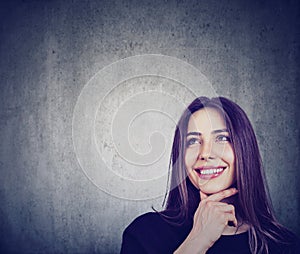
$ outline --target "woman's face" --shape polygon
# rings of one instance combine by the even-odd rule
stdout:
[[[193,113],[189,120],[186,138],[187,146],[185,153],[185,163],[188,176],[195,187],[207,194],[215,193],[228,188],[235,182],[234,151],[233,151],[228,131],[226,127],[224,119],[220,113],[216,109],[210,108],[204,108]]]

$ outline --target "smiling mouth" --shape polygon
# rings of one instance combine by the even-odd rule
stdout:
[[[215,178],[221,175],[227,167],[204,167],[200,168],[197,168],[193,169],[197,172],[197,174],[201,179],[205,179],[208,180],[214,178]]]

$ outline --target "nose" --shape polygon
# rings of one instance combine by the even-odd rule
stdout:
[[[205,142],[203,141],[200,147],[199,152],[199,159],[202,160],[207,160],[212,159],[214,158],[212,148],[212,143],[210,142]]]

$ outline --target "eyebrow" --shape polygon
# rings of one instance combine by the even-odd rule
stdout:
[[[229,132],[228,129],[219,129],[217,130],[213,130],[211,133],[213,134],[225,132]],[[186,137],[193,135],[194,136],[200,136],[203,134],[200,132],[191,132],[187,133]]]

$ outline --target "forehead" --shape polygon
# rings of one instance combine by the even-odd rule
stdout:
[[[197,131],[202,132],[226,128],[226,126],[225,121],[223,116],[217,109],[211,108],[207,107],[209,108],[204,108],[197,111],[193,113],[189,120],[188,125],[188,131]]]

